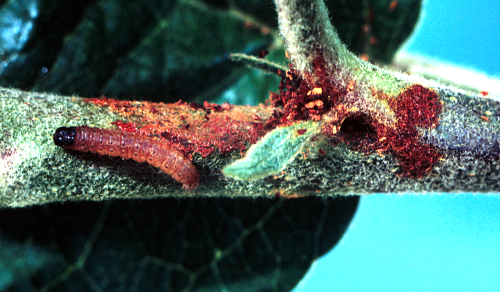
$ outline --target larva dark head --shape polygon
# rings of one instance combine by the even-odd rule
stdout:
[[[53,138],[55,145],[67,148],[73,145],[76,135],[76,127],[59,127],[55,132],[53,136]]]

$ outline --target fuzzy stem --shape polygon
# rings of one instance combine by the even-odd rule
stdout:
[[[280,32],[285,39],[287,51],[288,51],[295,70],[299,71],[309,84],[317,84],[321,82],[320,78],[314,68],[314,60],[321,59],[325,67],[322,75],[339,87],[345,87],[353,80],[359,86],[363,87],[358,89],[364,96],[368,83],[391,97],[399,94],[400,90],[409,84],[402,76],[396,75],[373,65],[360,59],[347,49],[346,45],[341,41],[337,32],[330,21],[328,11],[323,0],[275,0],[279,23]]]
[[[314,76],[313,60],[320,54],[331,71],[335,71],[335,67],[346,68],[348,65],[357,67],[361,65],[361,61],[347,49],[340,39],[335,29],[329,20],[327,8],[322,0],[275,0],[277,8],[280,31],[286,41],[287,49],[289,53],[296,70]]]

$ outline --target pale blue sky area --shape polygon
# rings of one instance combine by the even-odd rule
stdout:
[[[347,291],[365,292],[388,291],[438,291],[442,292],[451,291],[500,291],[500,195],[445,194],[441,195],[373,195],[362,198],[358,211],[351,225],[338,246],[318,261],[294,292]],[[417,32],[405,48],[409,51],[474,68],[493,75],[500,76],[500,0],[474,1],[428,0],[425,5],[425,14]]]
[[[318,291],[372,291],[406,291],[448,291],[461,292],[500,291],[500,196],[472,195],[403,195],[373,195],[362,198],[357,214],[347,232],[337,247],[324,257],[317,261],[305,280],[294,290],[297,292]]]
[[[431,0],[425,1],[423,16],[417,31],[405,47],[408,51],[430,56],[447,61],[478,69],[486,73],[500,77],[500,55],[499,51],[500,41],[500,1],[496,0],[474,1]]]

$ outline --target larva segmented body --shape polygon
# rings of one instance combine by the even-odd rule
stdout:
[[[197,188],[199,181],[199,176],[197,171],[189,159],[176,149],[161,141],[139,135],[135,133],[123,132],[116,130],[103,129],[84,126],[78,127],[59,127],[53,135],[54,143],[58,146],[69,149],[85,152],[97,153],[101,155],[119,156],[125,159],[132,159],[138,162],[142,162],[146,161],[155,167],[159,167],[164,172],[170,175],[177,181],[183,184],[184,189],[191,190]]]

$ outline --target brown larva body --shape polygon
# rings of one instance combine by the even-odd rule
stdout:
[[[97,153],[101,155],[119,156],[125,159],[132,159],[138,162],[147,162],[155,167],[159,167],[164,172],[170,175],[177,181],[183,184],[184,189],[191,190],[197,187],[199,182],[199,176],[197,171],[189,159],[176,149],[161,141],[157,140],[134,133],[122,132],[118,130],[114,130],[94,128],[86,126],[68,128],[64,127],[57,129],[53,136],[55,144],[65,148],[79,151]]]

